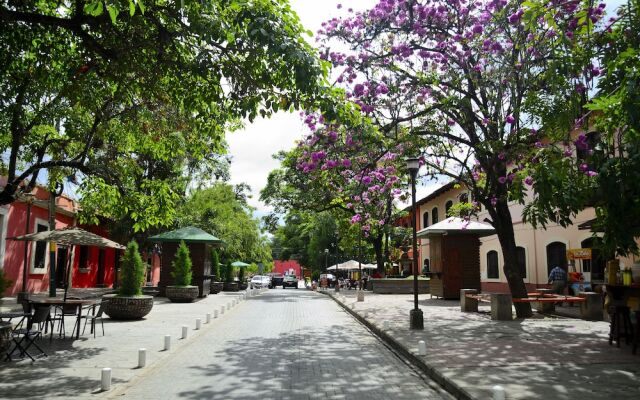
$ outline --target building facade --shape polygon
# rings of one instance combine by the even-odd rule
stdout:
[[[570,262],[567,258],[567,249],[592,248],[592,260],[576,261],[576,268],[584,273],[585,281],[599,283],[604,281],[604,268],[606,262],[596,248],[592,232],[587,229],[580,229],[580,225],[587,224],[596,216],[592,208],[586,209],[577,215],[571,226],[564,228],[551,222],[545,229],[535,229],[529,224],[522,221],[523,206],[513,201],[510,208],[514,228],[520,268],[524,277],[524,281],[529,291],[542,287],[547,287],[549,272],[556,266],[566,267]],[[442,186],[429,195],[417,201],[418,212],[416,216],[418,231],[446,218],[449,208],[460,201],[468,201],[470,194],[466,187],[451,182]],[[508,292],[508,285],[503,269],[504,259],[497,235],[481,238],[480,257],[481,290],[488,292]],[[428,239],[421,239],[419,245],[420,266],[429,269],[430,244]],[[480,223],[490,216],[483,208],[476,218]],[[630,265],[637,260],[633,258],[620,260],[625,265]]]
[[[50,260],[49,244],[45,242],[27,242],[7,239],[25,234],[49,230],[49,212],[50,194],[45,188],[38,186],[33,190],[34,197],[26,199],[19,199],[10,204],[0,207],[0,266],[3,270],[7,279],[13,283],[5,292],[4,296],[13,296],[24,290],[30,293],[49,292]],[[116,258],[116,250],[82,246],[74,246],[70,248],[58,246],[55,253],[56,261],[55,280],[57,288],[63,288],[67,282],[73,288],[101,287],[113,286]],[[68,197],[64,195],[55,198],[55,230],[77,225],[78,203]],[[84,229],[107,238],[108,231],[98,226],[80,226]],[[23,278],[26,266],[26,282]],[[69,277],[65,272],[70,270]],[[0,177],[0,185],[4,183]]]

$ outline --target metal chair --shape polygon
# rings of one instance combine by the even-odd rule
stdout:
[[[46,358],[47,355],[44,351],[35,341],[40,337],[41,333],[40,329],[33,329],[35,324],[47,324],[50,316],[50,306],[49,306],[35,308],[33,315],[29,317],[27,324],[27,328],[21,328],[15,329],[12,333],[12,340],[14,343],[14,348],[7,352],[5,360],[12,360],[12,356],[15,351],[19,349],[21,358],[26,354],[32,361],[36,361],[28,351],[33,344]]]
[[[66,336],[65,323],[64,319],[68,316],[76,317],[78,310],[78,306],[74,304],[64,304],[61,306],[56,306],[54,309],[54,315],[50,319],[52,329],[50,337],[50,342],[52,339],[54,330],[54,326],[56,321],[58,322],[58,329],[59,337],[65,338]],[[76,318],[72,333],[72,337],[76,327],[79,331],[79,324]],[[73,297],[67,297],[68,300],[79,300],[79,298]]]
[[[82,333],[83,335],[87,324],[90,320],[91,324],[90,331],[96,338],[95,324],[98,319],[101,323],[102,331],[104,337],[104,323],[103,316],[104,308],[109,300],[102,300],[99,305],[98,310],[94,315],[87,314],[82,316],[85,320],[85,322]]]

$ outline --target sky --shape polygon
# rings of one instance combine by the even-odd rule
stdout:
[[[252,123],[246,123],[244,129],[226,134],[229,147],[229,153],[232,157],[231,172],[231,184],[245,183],[251,185],[253,196],[249,203],[256,208],[255,216],[260,217],[268,213],[271,209],[259,201],[259,194],[266,184],[268,175],[270,171],[279,167],[279,162],[273,159],[272,155],[282,150],[288,150],[294,147],[295,141],[301,138],[304,134],[308,134],[297,112],[291,113],[280,112],[269,119],[257,119]],[[338,15],[346,15],[346,8],[352,8],[357,11],[369,8],[376,4],[378,0],[345,0],[341,2],[330,0],[290,0],[291,5],[298,15],[304,27],[315,33],[320,29],[322,23]],[[430,185],[418,188],[418,197],[425,195],[440,185]],[[308,37],[309,44],[315,45],[315,37]],[[336,9],[339,2],[344,6],[341,10]]]

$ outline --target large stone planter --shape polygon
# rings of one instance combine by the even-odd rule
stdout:
[[[198,286],[166,286],[166,296],[171,302],[182,303],[189,303],[194,301],[199,295],[199,290]]]
[[[216,282],[212,281],[210,284],[210,294],[216,294],[223,290],[223,286],[224,286],[223,282]]]
[[[115,319],[129,320],[136,319],[142,319],[150,312],[153,306],[153,296],[146,295],[136,296],[120,296],[113,294],[103,296],[103,310],[110,318]]]
[[[238,283],[236,282],[233,282],[229,283],[224,283],[223,288],[224,291],[229,291],[236,292],[239,290],[238,287]]]

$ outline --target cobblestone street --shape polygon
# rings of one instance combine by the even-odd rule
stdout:
[[[221,320],[167,358],[109,394],[108,398],[157,399],[161,398],[204,399],[390,399],[416,399],[449,398],[431,382],[420,376],[392,353],[368,331],[327,297],[303,290],[285,290],[277,289],[266,292],[239,305],[232,314]]]

